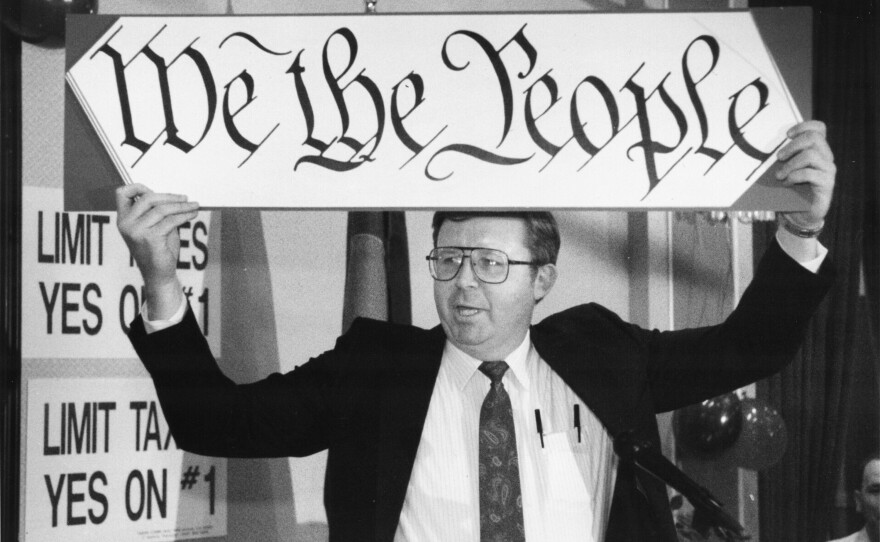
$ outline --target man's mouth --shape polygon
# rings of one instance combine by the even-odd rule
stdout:
[[[457,315],[463,317],[471,317],[476,315],[482,310],[477,308],[469,306],[458,305],[455,310]]]

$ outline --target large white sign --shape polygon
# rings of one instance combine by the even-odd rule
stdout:
[[[226,459],[197,456],[178,450],[159,406],[150,379],[72,379],[31,379],[28,383],[28,418],[25,517],[25,542],[88,542],[99,540],[148,541],[152,542],[226,536]]]
[[[221,17],[120,17],[68,71],[67,81],[125,182],[142,182],[156,190],[186,194],[204,206],[323,208],[427,208],[450,207],[639,208],[728,207],[734,203],[774,161],[774,153],[785,141],[784,131],[800,117],[748,11],[723,13],[532,14]]]
[[[143,298],[143,281],[115,224],[116,213],[75,213],[63,211],[62,190],[25,186],[23,191],[22,228],[22,358],[132,358],[136,355],[127,337],[129,325],[139,311]],[[185,294],[210,344],[215,348],[219,347],[220,323],[219,266],[211,263],[220,254],[208,254],[211,212],[200,212],[196,219],[180,227],[181,249],[177,266]],[[205,276],[210,264],[212,276]]]

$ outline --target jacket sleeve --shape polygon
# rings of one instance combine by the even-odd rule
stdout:
[[[353,325],[349,333],[338,339],[336,347],[286,374],[273,374],[258,382],[240,385],[233,382],[222,373],[189,307],[181,324],[147,335],[140,315],[133,321],[129,337],[136,351],[152,378],[165,416],[179,448],[203,455],[233,457],[275,457],[308,455],[328,447],[340,415],[337,409],[341,377],[345,373],[350,351],[361,326]]]
[[[776,373],[793,360],[804,339],[810,321],[833,282],[833,263],[827,257],[817,273],[810,272],[787,255],[774,240],[770,245],[756,270],[755,276],[736,308],[723,323],[716,326],[668,332],[648,331],[645,339],[648,379],[658,413],[671,410],[728,392]]]

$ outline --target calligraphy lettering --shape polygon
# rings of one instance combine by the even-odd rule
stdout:
[[[240,113],[246,107],[253,102],[254,82],[252,76],[245,70],[224,86],[225,90],[223,102],[223,114],[224,124],[227,132],[231,138],[237,145],[251,154],[257,150],[258,145],[245,137],[239,130],[234,121],[234,117]],[[241,81],[245,88],[246,96],[245,102],[233,113],[230,108],[230,93],[232,86],[237,81]]]
[[[413,154],[414,158],[443,131],[445,127],[440,130],[429,142],[423,145],[417,142],[409,133],[403,125],[403,121],[413,113],[417,107],[421,105],[425,100],[424,95],[424,83],[422,77],[415,72],[411,72],[399,82],[393,86],[391,101],[391,123],[395,133],[398,138]],[[411,85],[414,95],[413,104],[405,114],[401,115],[399,107],[399,98],[398,91],[405,82]]]
[[[659,153],[664,154],[674,152],[682,141],[687,131],[687,122],[682,110],[672,99],[664,87],[665,82],[670,74],[665,75],[655,91],[659,93],[662,101],[672,115],[679,129],[679,140],[673,145],[665,145],[652,139],[650,123],[648,116],[647,101],[653,95],[645,97],[644,88],[634,82],[634,78],[639,69],[628,80],[623,87],[632,93],[635,100],[641,136],[641,140],[628,148],[626,156],[632,160],[631,151],[636,148],[642,148],[649,182],[649,187],[645,197],[655,188],[660,181],[657,171],[655,154]]]
[[[322,57],[323,72],[341,119],[342,130],[338,142],[347,146],[354,151],[353,159],[346,161],[336,160],[323,155],[329,145],[324,148],[318,156],[303,156],[295,163],[294,170],[302,163],[310,163],[336,171],[346,171],[356,168],[365,162],[373,160],[372,155],[379,146],[384,131],[385,111],[381,93],[377,85],[361,70],[346,86],[340,86],[340,81],[346,76],[356,60],[358,49],[357,40],[350,29],[344,27],[335,31],[325,42]],[[370,96],[376,120],[376,132],[363,143],[347,134],[350,122],[349,111],[343,92],[353,84],[357,84]],[[330,41],[337,35],[344,39],[348,47],[348,60],[344,69],[337,76],[331,67],[328,52]],[[369,153],[360,156],[361,151],[372,141],[373,145]],[[299,74],[304,70],[299,67]]]
[[[212,74],[208,63],[204,56],[190,45],[185,48],[171,63],[166,65],[164,58],[158,54],[147,44],[137,53],[144,55],[155,67],[162,100],[165,123],[166,143],[188,153],[204,139],[211,127],[213,121],[217,97]],[[201,136],[195,143],[190,143],[179,137],[173,111],[172,95],[168,77],[168,69],[179,57],[187,57],[194,63],[198,70],[204,90],[208,113]],[[98,50],[112,59],[117,90],[125,135],[122,144],[131,146],[139,150],[143,154],[147,152],[151,145],[135,135],[131,107],[131,99],[125,73],[126,66],[123,62],[121,54],[106,42]]]
[[[441,52],[444,64],[449,68],[455,71],[462,71],[470,65],[469,61],[462,65],[453,64],[447,52],[448,45],[451,38],[458,35],[467,37],[474,41],[482,50],[489,60],[497,79],[502,96],[502,101],[504,117],[504,125],[501,139],[497,147],[502,145],[508,134],[512,123],[513,103],[512,90],[510,80],[500,54],[510,43],[516,43],[526,53],[529,63],[528,70],[519,73],[519,78],[523,79],[529,75],[534,67],[537,59],[537,51],[525,36],[523,26],[514,37],[507,42],[500,48],[496,50],[486,38],[476,32],[461,30],[454,32],[448,36],[444,42]]]
[[[754,133],[745,134],[746,126],[770,107],[771,74],[756,78],[737,55],[722,58],[721,41],[699,29],[688,36],[672,60],[673,71],[645,68],[645,62],[629,76],[625,68],[590,65],[594,56],[583,55],[583,62],[571,62],[570,43],[551,39],[544,48],[545,29],[540,33],[519,23],[500,30],[484,26],[441,28],[435,44],[412,44],[434,56],[382,57],[391,51],[372,34],[363,37],[334,20],[319,37],[304,36],[301,49],[286,46],[274,32],[269,40],[258,33],[259,26],[201,32],[200,52],[192,40],[174,58],[157,40],[164,26],[145,43],[139,38],[107,38],[91,55],[98,56],[101,85],[116,88],[119,115],[107,132],[132,154],[161,153],[166,145],[195,160],[237,147],[248,153],[240,168],[283,123],[286,151],[267,159],[265,172],[283,178],[304,164],[339,173],[350,172],[368,162],[379,162],[370,172],[389,173],[380,156],[415,166],[431,181],[444,181],[456,174],[502,176],[492,166],[527,166],[506,168],[516,175],[539,175],[556,159],[546,178],[560,179],[569,173],[591,180],[619,175],[636,178],[645,199],[678,166],[681,178],[698,168],[684,160],[709,162],[709,169],[695,174],[710,179],[709,171],[720,163],[732,169],[743,167],[738,160],[766,162],[772,155]],[[194,99],[208,108],[207,115],[185,116],[183,106]],[[64,306],[64,298],[46,290],[43,301],[47,308]],[[145,169],[162,166],[158,157],[148,166],[124,173],[137,182]],[[178,63],[187,70],[194,89],[183,89]],[[51,258],[40,230],[40,263]],[[543,165],[529,162],[539,152],[549,157]],[[722,161],[736,147],[744,156]],[[211,152],[190,152],[201,144],[211,147]],[[172,42],[184,44],[191,38],[175,35]],[[390,136],[385,137],[386,114],[390,117]],[[387,63],[374,72],[369,65],[379,62]],[[299,49],[293,62],[283,57]],[[154,119],[147,134],[147,113]],[[424,64],[407,65],[413,57]],[[154,145],[163,132],[164,145]],[[604,150],[603,160],[590,161]],[[689,122],[700,129],[688,133]],[[116,115],[116,103],[111,103],[111,115]],[[345,177],[316,175],[314,179]]]
[[[762,111],[767,107],[769,90],[767,86],[762,82],[759,77],[731,96],[732,101],[729,108],[728,123],[730,134],[737,147],[738,147],[749,156],[761,162],[765,161],[772,156],[772,152],[764,152],[751,145],[745,138],[742,132],[742,128],[752,120]],[[738,101],[744,91],[753,87],[759,92],[759,105],[756,111],[747,119],[743,123],[738,123],[736,117],[736,113]]]
[[[560,99],[558,95],[558,86],[555,80],[550,76],[548,72],[542,76],[526,89],[525,108],[524,114],[527,130],[533,142],[549,155],[554,156],[561,150],[562,146],[554,144],[550,141],[541,133],[536,124],[537,120],[546,114]],[[549,95],[549,102],[546,108],[536,116],[533,114],[532,102],[533,96],[532,91],[538,83],[544,86]]]
[[[699,122],[702,138],[700,147],[694,152],[710,157],[716,162],[721,159],[723,155],[721,151],[706,146],[709,130],[705,109],[696,87],[716,68],[720,53],[719,43],[712,36],[704,35],[692,41],[688,46],[682,58],[682,72],[687,90]],[[709,48],[712,59],[711,65],[699,80],[694,81],[688,62],[691,49],[698,42],[704,42]]]
[[[593,76],[588,76],[577,86],[572,94],[570,109],[570,122],[574,137],[580,147],[591,156],[598,154],[619,132],[619,110],[615,99],[609,87],[600,78]],[[588,137],[585,130],[587,122],[582,122],[577,105],[577,93],[581,86],[586,83],[594,87],[603,101],[609,116],[611,132],[607,141],[600,146],[595,145]]]

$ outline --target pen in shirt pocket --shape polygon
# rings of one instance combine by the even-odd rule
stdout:
[[[535,409],[535,415],[537,432],[539,436],[541,444],[542,450],[544,447],[544,437],[542,421],[539,409]]]
[[[580,415],[580,404],[575,404],[573,408],[574,410],[574,426],[577,431],[577,439],[578,443],[581,443],[581,435],[582,431]]]

